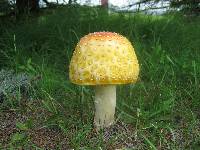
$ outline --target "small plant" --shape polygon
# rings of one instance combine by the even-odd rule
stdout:
[[[3,70],[3,68],[0,72],[0,102],[2,103],[6,100],[8,100],[8,102],[13,108],[16,104],[20,104],[19,103],[22,98],[23,97],[28,96],[28,92],[30,91],[32,81],[32,77],[28,75],[25,73],[21,73],[15,74],[13,70]]]

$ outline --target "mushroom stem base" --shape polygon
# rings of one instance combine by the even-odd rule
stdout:
[[[105,127],[108,127],[113,124],[114,120],[115,109],[116,103],[116,86],[114,85],[98,85],[100,86],[96,86],[95,91],[95,111],[94,124],[97,129],[101,129]]]

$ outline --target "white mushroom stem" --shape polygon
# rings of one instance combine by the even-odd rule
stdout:
[[[116,86],[114,85],[100,85],[95,87],[95,111],[94,124],[97,129],[102,129],[100,128],[109,127],[112,123],[113,125],[114,119],[115,110],[116,102]]]

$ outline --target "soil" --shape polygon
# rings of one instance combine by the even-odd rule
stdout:
[[[44,123],[52,114],[43,108],[42,108],[40,103],[35,103],[35,102],[31,104],[31,108],[29,107],[24,110],[5,110],[0,113],[0,146],[3,149],[7,149],[10,147],[10,143],[12,143],[12,136],[16,133],[26,133],[27,138],[28,142],[26,142],[31,144],[44,149],[72,149],[73,145],[71,141],[74,129],[72,129],[69,135],[67,135],[57,127],[46,127]],[[96,146],[96,141],[97,143],[100,134],[102,135],[103,141],[106,146],[106,149],[115,149],[124,147],[129,148],[134,148],[139,149],[139,147],[142,147],[141,141],[138,138],[136,142],[136,136],[131,133],[134,133],[133,127],[122,122],[119,121],[109,128],[107,128],[102,131],[98,132],[94,129],[93,129],[87,134],[85,138],[90,141],[90,145]],[[28,119],[33,121],[33,122],[30,128],[23,131],[16,126],[17,123],[26,123]],[[84,141],[80,143],[80,146],[85,146]],[[108,143],[113,140],[115,142]],[[19,148],[24,149],[23,146]],[[38,109],[31,109],[36,108]]]

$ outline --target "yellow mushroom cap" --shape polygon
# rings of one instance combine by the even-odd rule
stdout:
[[[82,85],[91,85],[114,84],[118,84],[135,83],[137,80],[139,72],[139,66],[137,58],[132,45],[127,38],[123,37],[123,36],[116,33],[108,32],[95,32],[87,35],[83,37],[77,45],[74,52],[70,63],[69,70],[69,77],[72,83]]]

